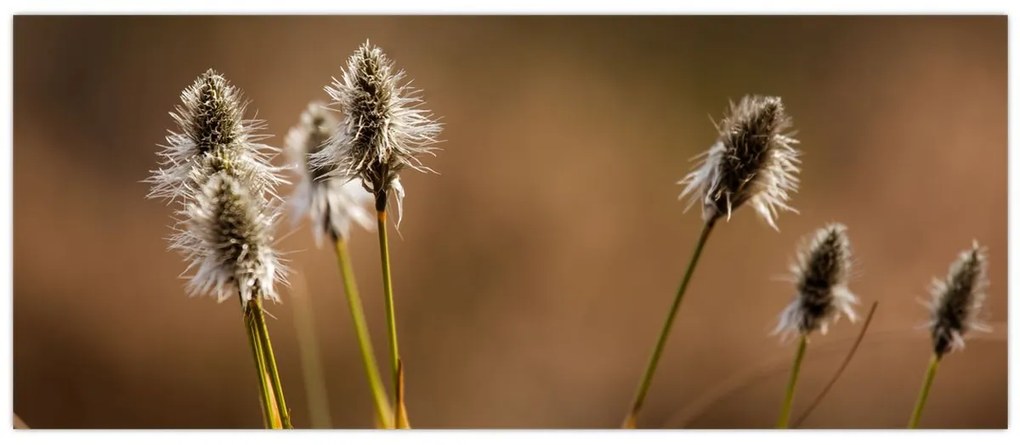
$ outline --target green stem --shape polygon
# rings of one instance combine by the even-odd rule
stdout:
[[[623,428],[635,428],[638,413],[642,407],[669,334],[679,308],[709,235],[716,222],[717,218],[712,218],[705,223],[671,307],[639,386],[631,408],[623,424]]]
[[[924,379],[921,391],[908,424],[908,428],[913,429],[917,428],[920,418],[928,397],[940,360],[939,355],[933,354],[930,360]]]
[[[389,347],[392,370],[393,387],[396,391],[399,385],[399,355],[393,298],[392,280],[388,247],[387,223],[387,217],[385,205],[385,199],[382,204],[377,206],[377,218],[382,271],[383,279],[385,308],[388,331]],[[393,409],[400,410],[398,405]]]
[[[787,386],[786,393],[779,420],[777,423],[777,428],[785,429],[789,427],[789,422],[792,410],[793,401],[797,382],[802,362],[805,354],[807,342],[807,335],[801,334],[799,338],[799,345],[794,360],[789,381]]]
[[[336,237],[335,242],[335,250],[340,268],[346,296],[362,358],[364,369],[373,395],[377,421],[385,428],[392,428],[393,415],[384,386],[381,379],[363,309],[351,264],[346,241],[341,237]]]
[[[263,416],[263,428],[279,429],[281,424],[275,404],[272,397],[267,379],[265,362],[261,342],[255,324],[253,315],[253,305],[249,304],[243,307],[246,330],[251,346],[258,375],[258,379],[260,390],[261,411]]]
[[[286,405],[285,399],[275,357],[273,351],[264,314],[259,296],[255,296],[251,301],[253,301],[253,315],[256,329],[262,344],[262,350],[266,365],[266,370],[269,376],[272,386],[277,407],[282,423],[283,428],[289,429],[293,428],[290,417],[289,411]]]
[[[303,292],[299,295],[295,289],[292,296],[295,329],[297,336],[305,391],[310,422],[312,428],[332,429],[328,397],[323,368],[320,357],[320,349],[317,338],[311,300],[307,294]]]
[[[872,304],[861,329],[858,335],[843,361],[833,376],[823,389],[798,419],[793,422],[793,428],[799,427],[806,419],[824,398],[840,377],[854,356],[862,341],[864,336],[868,329],[878,305],[877,301]]]

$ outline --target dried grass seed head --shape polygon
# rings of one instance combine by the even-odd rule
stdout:
[[[731,103],[729,112],[718,125],[719,138],[708,151],[699,156],[703,158],[700,165],[679,182],[684,188],[680,197],[690,196],[689,205],[701,200],[703,220],[710,221],[725,215],[728,221],[735,209],[748,202],[770,226],[777,229],[776,220],[780,210],[796,211],[789,205],[790,195],[798,189],[799,153],[792,145],[799,143],[786,132],[792,126],[792,119],[787,115],[781,98],[766,96],[745,96],[737,105]]]
[[[822,228],[803,241],[791,269],[795,280],[797,293],[791,304],[784,309],[774,333],[781,333],[785,338],[794,335],[807,335],[816,330],[826,333],[829,325],[837,320],[841,314],[845,314],[851,321],[856,321],[856,315],[853,306],[857,303],[857,299],[848,288],[848,284],[852,263],[851,249],[844,225],[836,223]]]
[[[307,215],[312,224],[316,242],[320,246],[324,237],[347,238],[352,222],[368,230],[372,229],[373,221],[367,209],[373,198],[362,186],[360,181],[351,181],[329,175],[329,171],[310,162],[311,156],[320,151],[337,130],[338,120],[322,102],[312,102],[302,114],[299,123],[289,131],[285,140],[286,150],[296,174],[300,177],[296,190],[289,199],[295,222]]]
[[[421,163],[419,156],[433,153],[437,137],[441,129],[440,124],[434,120],[429,111],[421,108],[423,102],[418,92],[403,82],[404,72],[395,70],[392,61],[377,47],[366,42],[351,55],[340,79],[335,79],[325,89],[344,116],[344,120],[326,148],[313,156],[313,164],[318,168],[326,168],[333,171],[333,175],[343,179],[359,179],[365,188],[376,197],[377,206],[385,204],[388,193],[393,191],[400,207],[403,193],[399,188],[398,175],[404,167],[424,172],[433,171]]]
[[[990,331],[989,327],[979,319],[986,295],[985,291],[988,285],[987,272],[987,251],[975,241],[970,249],[963,251],[951,265],[948,273],[943,280],[935,279],[931,289],[932,298],[929,307],[931,314],[930,326],[934,353],[940,357],[947,353],[962,349],[965,345],[965,336],[971,331]]]
[[[266,127],[261,120],[243,118],[247,105],[242,93],[220,74],[211,69],[202,74],[181,93],[181,102],[171,114],[179,129],[170,131],[160,153],[160,168],[154,171],[146,181],[153,184],[148,197],[164,199],[168,201],[185,200],[200,189],[202,184],[193,183],[194,170],[218,166],[207,162],[207,157],[214,156],[220,159],[228,159],[233,168],[247,176],[251,187],[272,193],[275,186],[282,182],[278,175],[279,169],[271,166],[270,161],[277,149],[257,142],[266,136],[255,133]]]
[[[253,193],[242,180],[221,169],[204,179],[201,188],[186,205],[182,212],[184,228],[172,238],[172,248],[182,252],[189,263],[186,274],[191,273],[187,291],[192,295],[213,295],[221,302],[239,295],[244,303],[256,297],[279,302],[275,287],[276,280],[283,280],[283,271],[273,247],[272,228],[277,215],[261,195]]]

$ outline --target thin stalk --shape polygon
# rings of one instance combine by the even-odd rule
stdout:
[[[320,349],[316,332],[311,300],[305,291],[304,280],[297,282],[292,282],[294,291],[292,300],[295,320],[295,326],[301,359],[303,379],[311,427],[328,429],[332,428],[328,396],[323,369],[320,357]],[[301,293],[297,292],[300,287]]]
[[[345,292],[362,358],[364,368],[373,397],[378,424],[387,429],[392,428],[393,412],[390,406],[387,393],[381,379],[363,309],[351,264],[346,241],[341,237],[335,237],[335,250],[341,272]]]
[[[682,300],[710,233],[716,222],[717,218],[713,218],[705,222],[699,238],[690,259],[685,273],[672,304],[661,332],[658,338],[656,345],[640,383],[631,408],[623,424],[623,428],[636,428],[637,415],[642,407],[669,334]]]
[[[777,423],[777,428],[785,429],[788,428],[796,386],[802,362],[805,354],[807,342],[807,336],[803,333],[799,338],[799,345],[794,360],[789,381],[787,386],[786,393],[779,420]]]
[[[270,389],[270,385],[268,381],[265,362],[260,338],[257,331],[252,314],[254,308],[252,304],[247,304],[244,309],[244,322],[246,327],[246,331],[251,345],[259,381],[260,393],[260,404],[263,417],[263,428],[278,429],[282,427],[282,423]]]
[[[792,424],[795,429],[800,426],[812,412],[831,389],[842,374],[854,356],[862,341],[872,320],[878,305],[877,301],[872,303],[871,307],[860,331],[843,362],[841,364],[833,376],[823,389],[799,418]]]
[[[392,370],[393,388],[396,389],[399,385],[399,371],[400,362],[396,329],[391,272],[388,245],[386,203],[384,198],[377,205],[377,217],[379,241],[384,290],[386,316],[388,331],[389,347]],[[395,406],[394,410],[400,410],[401,406]]]
[[[908,425],[909,430],[917,428],[919,421],[928,397],[937,369],[940,362],[940,358],[937,354],[933,354],[930,360],[919,395]]]
[[[272,347],[267,326],[261,304],[261,299],[257,297],[250,300],[254,302],[253,315],[255,326],[262,344],[262,350],[266,365],[266,370],[272,385],[273,393],[282,423],[283,428],[289,429],[293,428],[290,417],[290,413],[286,405],[285,399],[274,353]]]

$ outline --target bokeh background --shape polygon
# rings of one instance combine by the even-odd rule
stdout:
[[[679,317],[641,420],[641,427],[769,428],[777,415],[794,346],[768,335],[793,291],[781,280],[799,238],[830,221],[846,223],[859,263],[852,286],[866,306],[880,302],[870,333],[840,383],[804,425],[815,428],[898,428],[906,423],[929,355],[923,301],[932,276],[944,276],[950,262],[975,239],[989,247],[991,280],[987,310],[996,332],[973,337],[966,350],[943,361],[922,426],[1006,428],[1007,416],[1007,46],[1007,17],[937,17],[341,17],[58,17],[16,16],[14,25],[14,411],[35,428],[258,428],[261,424],[250,354],[236,303],[184,297],[183,259],[165,249],[172,208],[146,198],[148,176],[181,90],[205,69],[214,67],[246,92],[277,146],[311,99],[327,99],[323,89],[358,45],[369,38],[405,69],[445,127],[439,156],[426,162],[441,175],[405,174],[405,219],[391,246],[399,327],[411,422],[418,428],[615,428],[621,422],[701,225],[698,211],[685,212],[676,183],[715,138],[714,125],[730,101],[749,93],[782,95],[803,144],[802,187],[775,232],[745,208],[714,232]],[[307,226],[280,225],[280,245],[295,273],[270,326],[295,424],[312,427],[295,318],[303,306],[312,313],[321,360],[332,427],[371,428],[371,406],[332,251],[316,248]],[[860,326],[842,322],[811,341],[795,416],[835,370]],[[385,335],[375,234],[355,232],[352,254],[382,366],[385,370]]]

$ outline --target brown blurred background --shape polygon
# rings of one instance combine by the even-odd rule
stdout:
[[[685,212],[675,184],[716,137],[710,117],[719,118],[729,102],[749,93],[782,95],[803,144],[802,187],[776,233],[745,208],[714,232],[684,304],[641,420],[641,427],[770,427],[776,419],[794,347],[768,335],[793,289],[781,280],[798,239],[828,221],[847,223],[860,267],[851,287],[866,306],[881,301],[868,338],[846,374],[805,427],[898,428],[907,422],[929,354],[925,330],[927,287],[973,239],[989,246],[992,282],[986,307],[996,332],[974,337],[964,352],[948,356],[939,372],[922,426],[1006,428],[1007,17],[129,17],[15,17],[14,23],[14,410],[34,428],[259,428],[255,377],[237,306],[184,297],[183,259],[165,249],[172,208],[146,198],[146,183],[181,90],[206,68],[216,68],[246,92],[277,144],[310,100],[326,98],[323,89],[357,45],[371,38],[407,72],[445,126],[439,157],[426,160],[441,175],[405,174],[405,219],[391,245],[398,321],[411,422],[419,428],[615,428],[621,422],[701,224],[698,211]],[[278,229],[297,289],[307,289],[321,349],[333,427],[372,427],[371,406],[332,251],[316,248],[306,224],[292,230],[289,222]],[[270,325],[296,426],[310,426],[294,319],[294,292],[286,291]],[[802,410],[836,368],[860,326],[843,321],[809,347],[795,412]],[[357,231],[352,252],[382,367],[387,369],[376,235]]]

